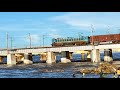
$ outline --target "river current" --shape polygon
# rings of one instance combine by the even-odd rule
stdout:
[[[82,76],[81,72],[80,74],[80,69],[85,67],[88,68],[95,67],[97,66],[93,63],[89,62],[81,62],[81,55],[73,55],[73,61],[69,63],[61,63],[60,61],[60,57],[62,56],[57,56],[57,63],[52,64],[42,63],[40,62],[39,57],[40,56],[33,56],[33,64],[31,65],[20,64],[14,65],[10,66],[12,65],[7,65],[6,62],[6,58],[4,58],[3,62],[5,63],[0,64],[0,78],[96,78],[100,78],[100,75],[96,74],[87,74],[83,77]],[[113,58],[114,60],[118,60],[119,62],[120,58],[120,53],[113,53]],[[108,78],[112,78],[113,74],[106,74],[105,77]],[[103,53],[101,53],[101,60],[103,60]],[[76,75],[73,75],[74,74]]]

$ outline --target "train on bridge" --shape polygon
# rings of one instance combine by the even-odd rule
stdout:
[[[54,47],[58,47],[61,46],[59,47],[66,46],[77,46],[92,45],[97,45],[112,44],[119,44],[120,42],[120,34],[108,34],[104,35],[100,35],[88,36],[81,36],[78,38],[71,37],[63,38],[53,38],[52,41],[52,46]]]
[[[51,45],[53,46],[41,46],[33,47],[29,48],[31,47],[27,48],[19,48],[9,49],[11,48],[7,49],[0,49],[2,51],[9,50],[7,51],[11,50],[15,50],[14,51],[18,49],[31,49],[32,48],[33,49],[44,48],[59,47],[75,46],[79,46],[92,45],[98,45],[113,44],[120,44],[120,34],[108,34],[104,35],[100,35],[88,36],[81,36],[77,38],[72,37],[60,38],[53,38],[52,41]]]

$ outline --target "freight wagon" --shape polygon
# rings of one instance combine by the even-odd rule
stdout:
[[[102,35],[90,36],[90,44],[98,45],[99,44],[115,44],[120,43],[120,34],[109,34],[107,35]]]

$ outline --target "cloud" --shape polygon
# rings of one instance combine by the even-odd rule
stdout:
[[[58,30],[54,29],[49,30],[52,32],[56,32]]]
[[[48,31],[51,33],[47,34],[47,35],[52,38],[57,38],[62,36],[58,34],[59,32],[58,31],[60,30],[53,28],[48,28]]]
[[[92,13],[86,12],[71,12],[73,13],[68,13],[63,15],[51,17],[50,20],[54,21],[58,23],[59,22],[60,24],[60,22],[65,24],[68,25],[70,26],[68,27],[76,27],[74,28],[78,29],[76,28],[81,29],[87,30],[85,31],[91,30],[91,25],[95,26],[94,27],[94,30],[95,28],[97,32],[98,28],[100,31],[100,29],[105,30],[109,27],[107,26],[114,27],[119,24],[113,23],[113,21],[115,21],[116,20],[117,22],[117,18],[113,18],[115,19],[112,21],[111,19],[113,15],[110,13],[103,13],[105,12],[101,13],[97,13],[93,12],[94,13],[90,12]]]
[[[52,38],[56,38],[61,37],[60,35],[56,34],[47,34]]]
[[[68,14],[61,16],[57,16],[51,19],[55,20],[53,21],[58,21],[63,22],[63,23],[74,27],[83,28],[89,28],[90,26],[93,22],[90,22],[86,21],[86,22],[81,20],[78,18],[74,18],[74,17],[76,13],[75,14],[71,13],[73,14]]]

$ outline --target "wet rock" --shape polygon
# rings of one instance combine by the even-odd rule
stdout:
[[[101,72],[104,73],[115,73],[118,68],[117,66],[111,63],[105,62],[101,63],[99,63],[97,68],[93,68],[90,70],[89,70],[86,68],[80,70],[80,73],[91,73],[100,74]]]
[[[101,71],[101,70],[97,68],[93,68],[93,70],[92,68],[90,72],[95,74],[99,74]]]
[[[99,70],[100,68],[102,72],[105,73],[115,73],[117,69],[117,67],[113,64],[105,62],[104,63],[100,63],[98,67]]]
[[[70,59],[62,58],[61,59],[61,63],[67,63],[72,61]]]
[[[91,71],[86,68],[82,69],[81,68],[80,73],[91,73],[89,72]]]
[[[25,59],[24,58],[24,62],[23,60],[24,64],[33,64],[33,62],[29,60]]]

